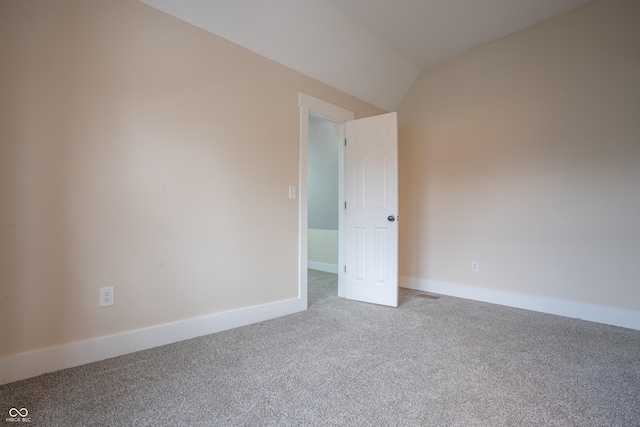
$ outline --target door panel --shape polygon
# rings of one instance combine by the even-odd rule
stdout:
[[[347,143],[345,159],[346,171],[345,189],[346,207],[345,216],[346,238],[346,298],[397,307],[398,303],[398,224],[396,220],[398,207],[397,168],[397,117],[396,112],[382,115],[346,122]]]

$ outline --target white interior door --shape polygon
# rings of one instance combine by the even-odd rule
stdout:
[[[346,122],[345,186],[346,272],[345,297],[349,299],[397,307],[398,303],[398,223],[397,113],[390,113]]]

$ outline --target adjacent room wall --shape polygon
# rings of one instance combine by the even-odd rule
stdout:
[[[310,269],[334,273],[338,273],[338,256],[339,234],[338,230],[308,229],[308,268]]]
[[[313,115],[309,115],[308,178],[308,268],[337,273],[338,263],[338,218],[339,196],[339,153],[340,135],[338,125],[326,119]]]
[[[359,118],[384,112],[375,107],[134,0],[87,1],[83,0],[3,0],[0,4],[0,196],[0,296],[0,357],[207,315],[298,297],[298,200],[288,200],[288,186],[299,183],[299,91],[354,111]],[[115,285],[115,307],[98,309],[98,288]]]
[[[422,72],[399,108],[401,230],[400,273],[407,281],[436,281],[640,312],[640,24],[640,2],[633,0],[599,0],[546,22],[467,53]],[[479,261],[479,273],[470,272],[471,260]]]

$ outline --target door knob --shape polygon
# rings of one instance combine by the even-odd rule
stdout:
[[[387,218],[389,222],[393,222],[395,221],[395,217],[393,215],[389,215],[391,216],[387,216],[389,217]]]

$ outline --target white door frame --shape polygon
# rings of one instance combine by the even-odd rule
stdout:
[[[356,115],[352,112],[301,92],[299,96],[300,118],[300,136],[299,197],[299,296],[302,310],[306,310],[308,305],[308,281],[307,276],[308,262],[307,258],[308,232],[308,159],[309,113],[326,118],[343,126],[342,134],[344,138],[344,125],[346,121],[353,120]],[[339,296],[344,296],[344,273],[343,268],[344,264],[344,210],[339,208],[339,256],[338,263],[339,287],[338,292]],[[344,204],[344,145],[339,151],[339,202]]]

